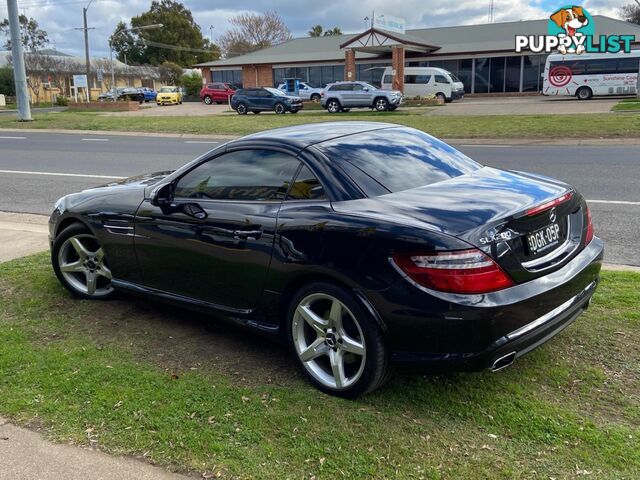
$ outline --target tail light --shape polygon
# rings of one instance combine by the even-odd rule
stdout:
[[[557,198],[527,210],[526,215],[531,216],[535,215],[558,205],[572,198],[574,192],[569,192]]]
[[[585,204],[586,212],[587,226],[584,244],[585,246],[589,244],[592,240],[594,235],[594,231],[591,214],[588,206],[586,205]]]
[[[323,91],[321,91],[320,94],[321,97],[324,97],[325,96],[325,92]]]
[[[422,254],[403,254],[395,255],[393,259],[397,266],[418,284],[431,289],[452,293],[473,294],[486,293],[504,289],[514,285],[513,280],[489,257],[478,249],[438,252]]]

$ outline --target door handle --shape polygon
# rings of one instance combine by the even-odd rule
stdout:
[[[233,235],[234,239],[241,240],[258,240],[262,234],[262,230],[234,230]]]

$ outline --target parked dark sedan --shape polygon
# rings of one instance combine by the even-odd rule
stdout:
[[[598,282],[604,243],[595,237],[587,204],[575,189],[565,183],[537,175],[482,166],[446,144],[418,130],[385,123],[341,122],[299,126],[254,134],[222,145],[176,171],[144,175],[62,197],[49,220],[53,267],[62,285],[81,298],[109,298],[117,288],[220,313],[237,323],[286,341],[311,381],[324,392],[353,398],[377,388],[387,379],[393,363],[423,364],[437,370],[499,370],[563,330],[587,307]]]
[[[290,96],[278,89],[266,87],[264,88],[250,88],[238,90],[231,98],[230,105],[238,114],[243,115],[250,111],[257,114],[263,111],[273,111],[277,114],[283,114],[287,112],[296,113],[303,108],[301,97]]]

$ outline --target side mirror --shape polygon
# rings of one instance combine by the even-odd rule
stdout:
[[[170,184],[165,184],[158,187],[151,192],[150,201],[152,205],[161,207],[169,205],[173,199],[173,183],[168,183]]]
[[[369,90],[368,86],[367,88],[366,86],[363,90],[366,92],[370,91]]]

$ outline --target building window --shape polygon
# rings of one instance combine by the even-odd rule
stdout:
[[[322,80],[321,67],[309,67],[308,72],[308,82],[312,87],[319,88],[323,87]]]
[[[475,86],[474,93],[488,93],[489,89],[490,63],[490,58],[477,58],[475,68],[475,78],[474,76]]]
[[[242,70],[226,70],[222,71],[211,71],[211,81],[216,82],[229,83],[241,87],[242,85]]]
[[[274,68],[273,71],[273,82],[275,87],[279,86],[280,84],[284,83],[285,73],[285,69],[283,68]]]
[[[472,71],[473,59],[463,59],[458,61],[459,63],[457,76],[464,86],[465,93],[471,93],[472,81]]]
[[[491,57],[491,63],[489,81],[489,93],[500,93],[504,92],[505,68],[505,57]]]
[[[521,60],[521,56],[512,56],[506,58],[505,83],[505,92],[519,92],[520,88],[520,80]]]
[[[544,56],[536,55],[528,55],[524,56],[523,79],[523,92],[535,92],[540,90],[539,86],[540,76],[540,64],[542,61],[542,69],[544,69]]]

